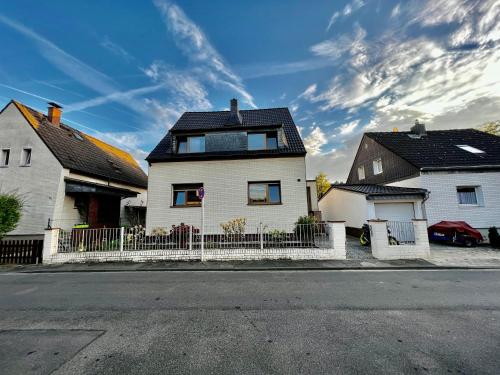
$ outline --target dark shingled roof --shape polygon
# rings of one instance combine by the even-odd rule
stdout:
[[[149,162],[174,160],[201,160],[213,158],[242,158],[302,155],[306,154],[305,148],[288,108],[269,108],[271,109],[240,110],[241,124],[236,124],[229,111],[201,112],[185,112],[162,140],[154,149],[147,158]],[[178,154],[174,152],[172,134],[183,133],[202,133],[211,131],[234,130],[248,130],[276,128],[282,126],[286,137],[287,147],[272,150],[208,152],[201,154]]]
[[[345,190],[366,195],[367,199],[386,196],[416,196],[425,197],[427,193],[427,189],[401,187],[371,184],[335,184],[330,187],[327,193],[323,195],[322,199],[330,190],[334,189],[338,189]]]
[[[413,136],[411,132],[369,132],[364,134],[417,167],[423,169],[462,169],[500,166],[500,137],[473,129],[458,129],[451,130],[427,131],[425,135],[418,138]],[[485,153],[475,154],[461,149],[456,145],[468,145],[483,151]]]
[[[51,124],[45,115],[16,101],[12,101],[54,155],[64,167],[79,173],[138,187],[147,188],[147,176],[135,160],[129,153],[110,145],[62,123],[58,126]]]

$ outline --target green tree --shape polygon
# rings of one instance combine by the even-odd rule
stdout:
[[[478,127],[478,129],[484,132],[492,134],[498,136],[500,136],[500,120],[495,120],[497,121],[493,121],[487,122]]]
[[[326,174],[324,172],[320,172],[316,177],[316,186],[318,199],[320,198],[327,192],[331,185],[327,178]]]
[[[23,204],[22,200],[16,194],[10,193],[0,193],[0,239],[4,237],[8,233],[15,229],[17,226],[21,217]]]

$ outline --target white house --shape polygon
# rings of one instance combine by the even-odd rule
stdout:
[[[199,227],[201,223],[201,203],[196,191],[202,186],[205,192],[204,207],[207,230],[220,230],[220,224],[235,218],[246,218],[248,230],[254,230],[262,223],[289,227],[300,217],[308,214],[305,159],[306,151],[297,129],[287,108],[278,108],[251,110],[239,110],[237,100],[233,99],[230,104],[231,111],[203,112],[185,112],[173,127],[147,158],[149,165],[148,205],[146,221],[148,233],[156,227],[169,227],[183,223]]]
[[[426,199],[427,191],[423,189],[397,187],[369,184],[361,184],[353,185],[339,184],[332,186],[321,198],[318,203],[322,214],[322,218],[327,221],[345,221],[346,229],[347,233],[356,236],[360,234],[360,230],[365,223],[369,220],[377,219],[393,221],[406,222],[416,219],[423,219],[422,202]]]
[[[135,217],[142,215],[134,207],[146,205],[147,177],[132,156],[126,152],[61,123],[61,107],[54,103],[49,103],[50,107],[47,114],[43,114],[16,101],[11,101],[0,111],[0,191],[17,193],[24,202],[22,218],[17,228],[8,236],[26,237],[41,237],[47,225],[68,229],[79,223],[87,223],[91,228],[108,227],[117,227],[120,223],[120,218]]]
[[[423,205],[423,213],[429,225],[443,220],[456,221],[464,221],[485,233],[490,226],[500,226],[500,137],[472,129],[426,131],[425,126],[417,122],[409,132],[381,132],[365,133],[360,144],[347,181],[348,184],[382,184],[388,186],[394,186],[426,189],[430,193]]]

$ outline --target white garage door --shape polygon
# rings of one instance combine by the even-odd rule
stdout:
[[[413,203],[375,203],[375,213],[377,218],[382,220],[397,221],[408,221],[415,218]]]

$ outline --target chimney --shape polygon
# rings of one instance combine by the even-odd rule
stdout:
[[[418,136],[422,136],[426,134],[426,131],[425,124],[419,122],[417,118],[415,121],[415,125],[410,129],[411,133],[412,133]]]
[[[238,108],[238,103],[237,99],[233,98],[230,102],[230,115],[228,120],[227,125],[241,125],[242,123],[242,118]]]
[[[49,102],[48,113],[47,117],[48,117],[49,122],[55,126],[59,126],[60,124],[61,117],[62,111],[62,106],[58,105],[58,104],[53,102]]]

